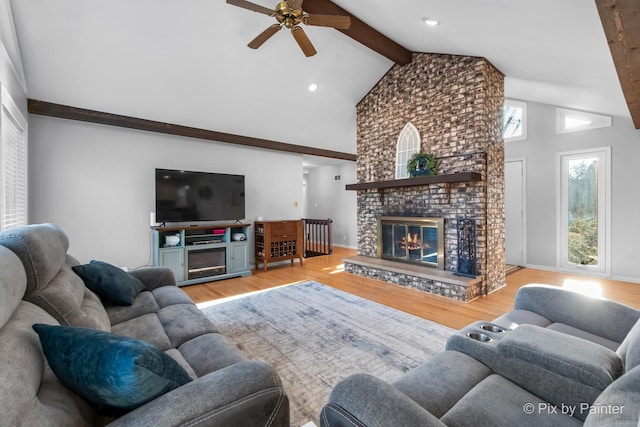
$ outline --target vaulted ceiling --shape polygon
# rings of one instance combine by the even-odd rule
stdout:
[[[245,45],[275,21],[271,17],[226,4],[224,0],[114,0],[106,1],[66,0],[11,0],[25,71],[29,98],[42,101],[190,127],[348,153],[355,153],[355,106],[395,62],[342,32],[330,28],[303,26],[319,54],[306,59],[287,30],[279,32],[256,51]],[[618,116],[630,116],[594,0],[547,0],[525,1],[501,0],[413,0],[393,1],[371,0],[336,0],[332,2],[408,51],[484,56],[505,74],[505,95],[509,97]],[[305,0],[304,6],[309,12],[321,13],[332,5],[327,0]],[[256,4],[273,9],[277,0],[254,0]],[[439,20],[439,25],[430,28],[423,23],[425,16]],[[307,88],[312,81],[319,89],[310,93]]]

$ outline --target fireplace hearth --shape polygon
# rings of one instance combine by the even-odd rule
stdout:
[[[404,262],[408,262],[440,269],[444,269],[445,258],[444,253],[444,219],[440,218],[400,217],[381,217],[378,221],[378,256],[383,259]]]

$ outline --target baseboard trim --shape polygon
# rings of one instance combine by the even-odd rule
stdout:
[[[530,264],[526,264],[525,267],[528,268],[558,273],[568,274],[572,274],[580,276],[589,277],[593,277],[624,282],[640,284],[640,278],[635,277],[629,277],[613,275],[605,275],[594,273],[576,271],[568,270],[564,270],[546,266]]]
[[[335,244],[334,242],[333,246],[349,249],[357,250],[358,249],[357,246],[346,245],[342,244]]]

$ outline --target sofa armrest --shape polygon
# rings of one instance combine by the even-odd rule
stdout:
[[[574,327],[619,343],[623,341],[625,337],[640,317],[640,311],[611,300],[596,298],[581,294],[577,292],[555,286],[538,284],[530,284],[518,289],[514,303],[514,310],[527,310],[538,314],[555,323],[562,323]]]
[[[320,419],[322,427],[386,427],[390,426],[417,427],[445,427],[444,423],[397,389],[386,382],[368,374],[353,374],[339,382],[333,389],[330,395],[328,404],[321,411]]]
[[[139,279],[145,286],[145,290],[149,291],[157,288],[163,286],[171,285],[175,286],[176,282],[175,275],[171,269],[163,267],[147,267],[128,271],[129,273]]]
[[[622,372],[623,367],[620,357],[613,351],[589,341],[547,329],[529,325],[523,325],[510,332],[501,340],[496,345],[498,352],[509,357],[512,357],[574,381],[598,389],[603,390],[611,384]]]
[[[185,426],[225,426],[260,425],[278,427],[289,427],[289,400],[275,371],[266,363],[259,361],[248,361],[238,363],[208,374],[159,397],[110,423],[109,427],[131,426],[148,427],[146,426],[162,427]]]

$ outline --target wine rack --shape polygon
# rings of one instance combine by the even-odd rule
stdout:
[[[256,269],[261,261],[262,262],[264,271],[267,271],[269,262],[291,260],[292,265],[295,259],[298,258],[301,265],[303,261],[302,258],[303,249],[302,236],[303,225],[301,220],[287,220],[285,221],[259,221],[254,223],[255,239],[254,237],[255,247]]]

